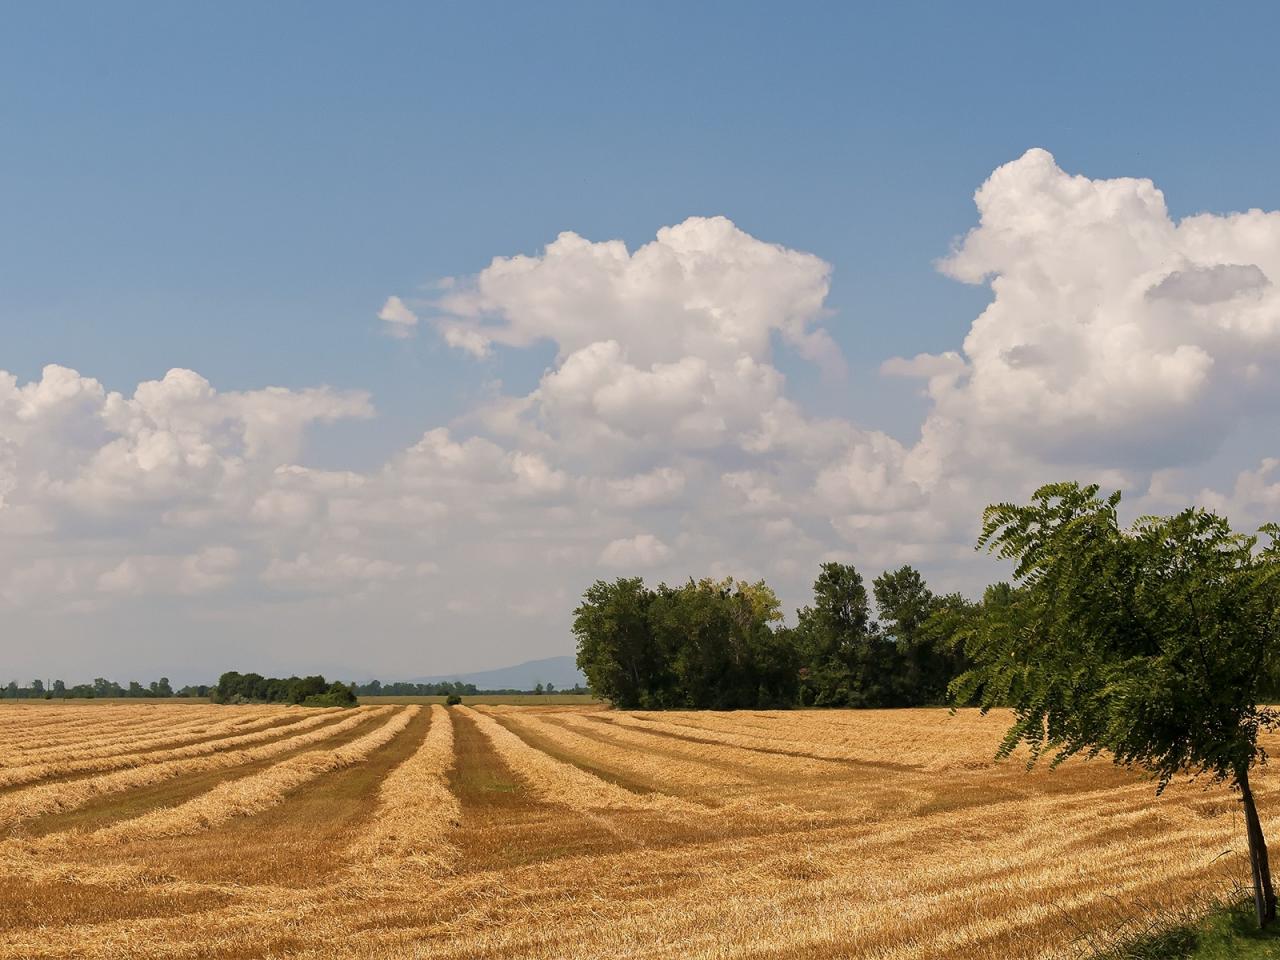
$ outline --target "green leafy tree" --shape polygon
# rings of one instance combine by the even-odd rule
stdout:
[[[580,604],[574,611],[573,632],[577,640],[577,663],[595,693],[624,709],[656,706],[666,685],[666,662],[655,642],[649,623],[649,609],[655,594],[638,578],[620,578],[613,582],[597,581],[586,591]]]
[[[882,631],[897,648],[899,669],[894,678],[894,701],[901,705],[910,706],[941,702],[945,699],[947,686],[953,675],[950,659],[935,632],[928,631],[927,624],[940,605],[919,572],[911,566],[904,566],[894,571],[887,571],[873,581],[873,589]]]
[[[650,625],[657,645],[669,664],[671,682],[661,705],[695,708],[730,709],[758,706],[775,701],[772,656],[773,622],[781,619],[780,602],[767,584],[706,578],[676,587],[660,585],[650,609]]]
[[[869,597],[862,577],[852,565],[824,562],[814,585],[814,605],[799,610],[796,636],[803,665],[804,704],[821,706],[879,707],[893,705],[895,700],[894,678],[900,667],[895,645],[881,634],[871,612]]]
[[[1257,735],[1280,722],[1278,712],[1258,703],[1273,674],[1280,629],[1280,559],[1275,526],[1262,530],[1268,542],[1260,549],[1257,537],[1234,533],[1225,519],[1198,508],[1169,517],[1144,517],[1126,529],[1118,523],[1119,492],[1100,499],[1097,486],[1060,483],[1041,487],[1028,505],[998,504],[986,509],[979,545],[1016,564],[1015,586],[989,591],[981,614],[964,629],[965,649],[975,666],[951,685],[958,699],[1011,708],[1015,718],[999,750],[1005,757],[1021,744],[1029,748],[1032,763],[1047,754],[1054,765],[1073,755],[1109,752],[1116,763],[1149,770],[1161,790],[1176,776],[1189,773],[1231,783],[1239,793],[1244,813],[1258,923],[1264,926],[1275,917],[1275,903],[1266,845],[1249,780],[1252,765],[1266,760]]]
[[[358,698],[354,691],[354,684],[345,684],[339,681],[335,681],[330,684],[322,692],[310,693],[301,701],[302,705],[312,707],[355,707],[358,703]]]
[[[94,696],[100,698],[107,697],[116,698],[124,696],[124,691],[118,683],[99,677],[94,679],[93,684],[93,690]]]

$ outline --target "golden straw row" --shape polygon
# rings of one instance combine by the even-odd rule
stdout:
[[[220,784],[207,792],[173,807],[163,808],[101,829],[87,835],[59,834],[47,838],[51,845],[69,842],[77,847],[89,843],[107,843],[186,834],[209,828],[236,817],[256,813],[282,802],[289,792],[326,773],[361,762],[368,754],[390,742],[404,730],[421,709],[417,705],[398,710],[383,724],[371,732],[335,749],[310,751],[280,762],[259,773]]]
[[[533,747],[491,718],[465,706],[456,708],[473,721],[489,741],[499,756],[513,772],[527,783],[540,798],[576,809],[605,808],[659,810],[688,810],[689,806],[674,798],[659,794],[640,795],[605,781],[571,764],[560,761]]]
[[[35,817],[76,809],[102,796],[157,783],[187,774],[230,768],[246,763],[267,759],[322,741],[351,729],[373,716],[385,714],[391,707],[361,708],[335,723],[333,715],[327,713],[303,719],[282,731],[276,728],[218,742],[218,751],[201,751],[203,755],[148,764],[98,776],[28,787],[18,792],[0,796],[0,827],[13,825]],[[234,740],[240,743],[257,742],[270,736],[282,737],[263,745],[234,750],[222,749]],[[214,746],[203,744],[199,748]]]
[[[725,730],[707,723],[703,718],[684,713],[644,714],[610,714],[601,716],[609,721],[629,725],[639,729],[647,728],[679,736],[691,737],[761,751],[775,751],[840,762],[883,762],[883,755],[875,755],[865,752],[855,752],[846,746],[820,742],[800,741],[754,733],[746,733],[736,729]]]
[[[748,782],[744,777],[724,769],[655,752],[642,751],[585,735],[558,725],[567,722],[571,715],[536,715],[516,709],[489,711],[517,729],[548,742],[577,758],[644,781],[651,787],[659,790],[664,786],[677,787],[687,791],[710,787],[739,786]]]
[[[839,773],[842,768],[838,762],[807,756],[786,755],[728,743],[713,737],[686,739],[691,733],[677,731],[677,736],[671,736],[658,725],[624,714],[593,714],[583,716],[584,721],[615,737],[627,737],[641,746],[659,744],[666,748],[697,759],[715,763],[726,763],[761,775],[772,776],[782,772],[792,775],[829,776]]]
[[[94,749],[152,735],[159,731],[179,732],[208,725],[217,720],[206,711],[199,709],[180,721],[172,717],[145,717],[128,724],[96,725],[88,729],[81,728],[65,731],[59,736],[30,737],[8,744],[1,754],[8,763],[30,762],[32,758],[59,750]]]
[[[315,715],[299,716],[296,722],[280,727],[271,727],[210,741],[200,742],[137,754],[66,760],[57,762],[0,769],[0,788],[32,783],[49,778],[80,774],[106,773],[113,770],[164,763],[173,760],[206,755],[249,744],[261,742],[296,730],[310,728],[332,718],[332,711],[326,710]]]
[[[155,733],[145,731],[142,737],[133,732],[101,741],[92,741],[86,746],[69,745],[49,748],[22,754],[19,759],[22,765],[52,763],[66,759],[85,760],[142,753],[161,747],[178,747],[203,739],[210,739],[232,732],[245,732],[277,724],[288,715],[274,712],[246,717],[220,718],[207,716],[195,723],[169,725]]]
[[[415,753],[383,780],[379,790],[378,805],[371,823],[348,852],[365,879],[384,883],[409,870],[438,869],[452,862],[456,852],[449,841],[449,832],[460,823],[462,809],[449,787],[448,774],[455,764],[453,726],[449,711],[437,704],[431,706],[430,726],[423,742]]]
[[[953,714],[945,709],[886,710],[848,711],[781,711],[755,714],[747,731],[735,715],[668,714],[671,720],[691,726],[761,737],[767,741],[822,743],[844,748],[852,758],[873,761],[891,760],[929,770],[986,767],[994,763],[994,746],[1008,723],[1002,712],[987,717],[968,710]]]
[[[86,731],[114,731],[154,724],[161,721],[172,722],[173,716],[181,711],[188,715],[194,710],[203,710],[198,707],[167,710],[156,708],[144,710],[137,708],[121,711],[93,708],[72,708],[57,711],[57,718],[41,723],[31,716],[36,710],[19,710],[23,718],[10,718],[11,722],[0,728],[0,749],[8,749],[29,743],[46,742],[67,742],[74,737],[83,737]],[[0,709],[1,718],[11,708]]]

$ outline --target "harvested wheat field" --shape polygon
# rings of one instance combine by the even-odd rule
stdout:
[[[1101,761],[1069,763],[1052,772],[991,760],[1005,718],[940,710],[632,714],[583,705],[462,707],[383,705],[347,710],[168,705],[12,706],[0,715],[0,957],[731,958],[1080,957],[1136,917],[1177,916],[1247,880],[1241,817],[1225,788],[1176,785],[1157,798],[1151,783]],[[1280,802],[1263,776],[1260,793],[1264,815]]]

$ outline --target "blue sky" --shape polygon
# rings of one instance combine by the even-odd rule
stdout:
[[[195,367],[225,388],[316,383],[371,388],[382,411],[380,454],[419,432],[422,411],[447,419],[467,403],[472,369],[432,343],[398,350],[379,336],[374,314],[386,292],[482,268],[494,254],[533,253],[562,230],[639,245],[659,227],[693,214],[726,214],[751,234],[817,253],[834,266],[830,327],[856,372],[872,373],[885,356],[955,347],[985,293],[939,276],[931,265],[973,221],[972,192],[993,168],[1034,145],[1051,149],[1065,168],[1154,178],[1172,199],[1174,213],[1278,206],[1274,165],[1280,129],[1267,121],[1277,92],[1269,45],[1280,19],[1272,5],[1085,4],[1072,6],[912,4],[597,4],[84,4],[13,5],[0,46],[0,110],[4,118],[0,292],[7,369],[29,376],[56,359],[121,388],[177,365]],[[919,415],[894,416],[911,389],[857,376],[815,403],[874,405],[876,424],[906,434]],[[531,383],[546,356],[496,359],[493,374],[513,383]]]
[[[537,254],[563,230],[636,248],[687,217],[725,215],[749,236],[820,257],[833,271],[821,324],[844,355],[848,376],[825,379],[791,350],[776,352],[789,395],[813,417],[842,417],[912,445],[934,404],[917,381],[880,375],[885,360],[958,349],[992,291],[942,275],[934,265],[977,220],[972,194],[995,170],[1035,146],[1050,149],[1062,170],[1095,178],[1148,177],[1165,192],[1171,215],[1278,208],[1275,41],[1280,15],[1274,5],[1110,4],[479,4],[10,4],[0,49],[0,368],[31,382],[48,362],[67,366],[125,395],[174,367],[194,369],[221,391],[324,386],[369,392],[376,417],[312,426],[297,457],[309,466],[370,472],[433,428],[455,422],[494,394],[527,395],[556,361],[555,338],[473,359],[425,330],[410,340],[389,339],[376,316],[387,296],[424,297],[438,278],[475,276],[497,255]],[[525,652],[492,644],[472,662],[445,650],[420,673],[495,665]],[[563,652],[563,619],[547,627],[528,655]],[[1241,463],[1267,453],[1238,438],[1227,445]],[[407,672],[408,660],[389,651],[378,663]]]

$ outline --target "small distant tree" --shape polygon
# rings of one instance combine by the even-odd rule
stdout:
[[[545,690],[547,694],[551,694],[555,692],[556,688],[554,683],[548,682],[545,686]]]
[[[544,695],[544,688],[543,683],[539,682],[535,684],[534,690],[534,694],[539,695]]]
[[[95,697],[103,698],[108,697],[120,697],[124,695],[124,692],[117,682],[106,680],[105,678],[99,677],[94,679],[93,684],[93,692]]]
[[[175,695],[168,677],[161,677],[158,683],[152,683],[152,689],[153,695],[158,697],[169,698]]]
[[[33,697],[42,697],[46,694],[45,686],[42,680],[38,679],[31,680],[31,691]]]
[[[988,592],[981,612],[962,630],[965,647],[975,666],[951,684],[957,699],[1013,708],[1014,720],[998,751],[1005,757],[1021,744],[1030,749],[1030,763],[1048,753],[1054,766],[1072,755],[1110,753],[1115,763],[1147,769],[1158,781],[1158,791],[1183,772],[1228,782],[1238,791],[1244,812],[1257,920],[1261,927],[1275,919],[1275,901],[1265,841],[1250,784],[1250,769],[1267,758],[1257,738],[1260,730],[1277,726],[1280,714],[1258,702],[1271,687],[1280,635],[1280,552],[1275,525],[1262,529],[1268,543],[1259,550],[1258,538],[1233,532],[1225,519],[1198,508],[1169,517],[1145,517],[1123,530],[1117,520],[1118,492],[1099,499],[1097,486],[1060,483],[1039,488],[1029,505],[997,504],[986,509],[979,545],[1017,563],[1014,586]]]
[[[64,680],[59,679],[53,681],[53,687],[52,691],[55,696],[65,698],[67,691]]]

